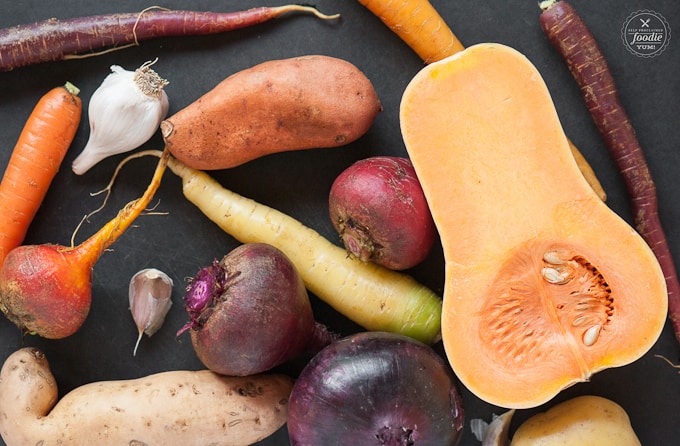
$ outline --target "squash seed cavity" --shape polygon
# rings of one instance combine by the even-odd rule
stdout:
[[[545,243],[524,244],[506,263],[500,271],[491,288],[492,297],[482,309],[482,322],[479,335],[506,361],[519,364],[547,361],[551,354],[550,349],[538,348],[546,341],[553,340],[569,332],[585,349],[595,345],[614,316],[615,307],[611,289],[602,273],[583,255],[566,245],[549,245]]]

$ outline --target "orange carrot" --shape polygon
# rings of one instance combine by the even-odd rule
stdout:
[[[41,98],[30,115],[15,146],[0,184],[0,264],[1,266],[8,252],[22,243],[29,227],[43,200],[52,181],[55,176],[76,133],[81,118],[82,104],[78,96],[79,90],[68,82],[66,85],[52,89]]]
[[[427,63],[431,63],[463,50],[463,46],[433,6],[426,0],[357,0],[380,19]]]
[[[653,250],[665,275],[668,291],[669,315],[676,338],[680,343],[680,283],[672,254],[658,212],[658,202],[656,188],[643,151],[632,124],[619,98],[615,81],[605,58],[594,36],[573,6],[564,1],[549,0],[541,3],[540,25],[547,38],[563,58],[580,89],[585,102],[600,133],[625,182],[631,201],[632,213],[636,228]]]
[[[72,248],[55,244],[29,245],[21,245],[10,251],[0,269],[0,309],[8,319],[24,331],[51,339],[60,339],[75,333],[84,323],[89,312],[92,298],[92,271],[95,264],[104,251],[115,242],[144,210],[150,202],[159,186],[170,154],[166,150],[161,157],[152,179],[143,195],[129,203],[119,211],[117,215],[81,244]]]

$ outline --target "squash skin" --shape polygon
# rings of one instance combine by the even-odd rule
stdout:
[[[463,384],[482,400],[504,408],[531,408],[545,403],[561,391],[603,369],[627,365],[645,354],[658,339],[667,318],[667,296],[664,278],[653,252],[635,230],[604,204],[584,178],[575,163],[548,90],[539,72],[524,55],[507,46],[484,42],[422,69],[412,80],[403,94],[400,112],[403,139],[431,209],[442,243],[446,265],[442,323],[442,339],[448,360]],[[611,294],[596,303],[601,328],[594,337],[585,333],[587,326],[576,326],[576,302],[567,302],[558,285],[548,284],[541,274],[542,255],[555,247],[566,249],[597,269],[591,276],[601,275],[600,289],[609,288]],[[529,293],[520,296],[509,286],[510,268],[523,274]],[[584,267],[578,274],[591,274]]]

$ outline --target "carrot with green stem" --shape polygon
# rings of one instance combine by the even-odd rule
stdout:
[[[264,23],[288,13],[296,12],[309,13],[321,19],[334,19],[340,15],[324,15],[313,7],[294,4],[275,7],[258,7],[242,11],[221,13],[200,11],[172,10],[156,7],[150,7],[140,12],[108,14],[62,20],[52,19],[30,24],[24,24],[0,30],[0,71],[7,71],[20,67],[43,62],[81,58],[101,54],[93,51],[108,48],[105,52],[138,45],[140,41],[163,37],[181,37],[222,33]]]
[[[428,0],[357,0],[375,15],[390,29],[397,35],[428,64],[445,58],[461,51],[465,48],[438,12]],[[579,168],[588,182],[602,200],[606,201],[606,194],[592,168],[577,147],[569,140],[570,148]]]
[[[60,339],[75,333],[83,324],[89,312],[92,298],[92,269],[105,250],[117,240],[149,204],[159,186],[166,167],[169,153],[162,154],[150,183],[142,196],[130,202],[119,211],[117,215],[80,245],[68,247],[55,244],[31,245],[22,245],[9,252],[0,271],[0,309],[8,319],[27,332],[51,339]]]
[[[53,180],[57,173],[78,129],[82,112],[82,104],[77,87],[67,82],[64,86],[54,88],[41,97],[28,118],[11,155],[0,184],[0,266],[10,251],[23,242],[29,227],[44,199]]]
[[[317,232],[284,213],[227,190],[205,172],[189,168],[171,156],[168,161],[169,169],[182,179],[183,195],[223,230],[242,243],[266,243],[274,246],[285,253],[297,268],[308,290],[342,314],[368,330],[393,332],[407,335],[426,343],[434,343],[440,339],[440,330],[442,302],[440,297],[408,275],[349,257],[345,249],[333,244]],[[130,159],[148,155],[160,155],[159,151],[143,151],[129,156],[121,162],[121,166]]]
[[[665,275],[669,302],[669,316],[677,339],[680,343],[680,284],[673,259],[658,212],[658,199],[655,185],[642,148],[630,119],[619,98],[615,82],[606,60],[594,36],[582,18],[570,4],[564,1],[549,0],[541,3],[540,25],[548,39],[564,59],[579,87],[594,121],[625,182],[631,201],[633,219],[636,228],[653,250]]]

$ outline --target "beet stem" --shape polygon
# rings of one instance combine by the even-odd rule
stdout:
[[[659,217],[656,188],[643,151],[631,122],[619,98],[614,79],[604,56],[593,34],[573,7],[563,0],[549,0],[541,3],[540,24],[548,39],[564,59],[579,87],[594,121],[625,182],[631,201],[632,214],[637,231],[648,243],[658,260],[666,280],[668,296],[669,316],[677,341],[680,342],[680,284],[671,252]]]
[[[147,188],[142,196],[130,202],[121,209],[115,217],[108,222],[94,234],[79,245],[73,249],[81,254],[81,261],[94,265],[103,252],[115,242],[145,209],[148,206],[160,184],[161,180],[166,168],[169,157],[169,153],[166,149],[161,156],[157,165],[153,176]]]

